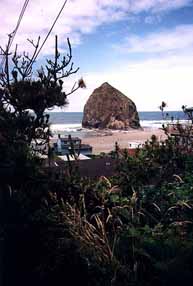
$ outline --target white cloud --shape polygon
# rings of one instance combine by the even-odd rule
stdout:
[[[193,106],[193,101],[192,97],[193,91],[193,53],[192,58],[188,55],[184,55],[180,57],[171,56],[167,56],[160,58],[154,58],[137,62],[129,62],[125,68],[120,67],[120,69],[115,68],[113,72],[105,71],[102,73],[92,73],[84,76],[87,86],[87,90],[81,90],[69,97],[69,105],[65,110],[72,111],[82,111],[85,103],[92,91],[106,81],[121,91],[135,102],[139,111],[148,111],[153,110],[158,111],[158,107],[163,100],[168,103],[168,110],[180,110],[183,104],[190,106]]]
[[[53,34],[57,33],[66,38],[70,34],[71,42],[78,45],[81,42],[76,40],[78,33],[80,39],[81,34],[90,33],[100,25],[107,22],[117,21],[126,15],[127,1],[123,0],[119,0],[118,3],[113,3],[117,1],[97,0],[68,0],[68,1],[60,18],[54,29]],[[41,0],[34,0],[29,2],[25,15],[20,26],[16,40],[24,49],[26,45],[26,36],[36,38],[40,35],[44,38],[60,9],[64,1],[62,0],[53,1]],[[0,40],[1,44],[6,42],[6,35],[14,30],[21,9],[23,4],[23,0],[5,0],[0,2],[1,19],[0,34]]]
[[[149,15],[144,18],[144,20],[145,24],[149,24],[160,23],[161,21],[161,16],[158,14],[153,14],[155,15],[151,14],[153,15]]]
[[[105,23],[108,23],[120,20],[127,16],[132,18],[132,14],[137,14],[141,12],[148,11],[152,13],[160,11],[167,11],[173,9],[177,9],[188,5],[193,1],[187,0],[121,0],[117,1],[113,0],[68,0],[67,4],[52,34],[58,33],[61,37],[65,38],[70,35],[72,44],[81,44],[81,35],[84,34],[93,32],[97,27]],[[27,9],[16,38],[15,42],[19,43],[23,50],[26,48],[26,38],[30,37],[36,39],[40,34],[44,38],[59,10],[63,3],[63,0],[52,1],[42,0],[34,0],[29,2]],[[5,44],[7,39],[6,35],[12,31],[16,24],[21,8],[23,4],[23,0],[1,0],[0,3],[1,18],[0,33],[0,41],[1,45]],[[49,53],[54,45],[48,42],[44,48],[43,53]]]
[[[192,99],[193,89],[192,83],[193,79],[193,25],[180,26],[172,30],[165,30],[158,33],[153,33],[143,37],[132,35],[126,39],[126,42],[119,48],[131,53],[139,52],[146,55],[150,59],[139,62],[132,62],[128,63],[127,67],[119,70],[115,66],[114,73],[107,70],[102,73],[91,73],[84,76],[88,88],[85,90],[81,90],[69,97],[69,111],[81,111],[88,97],[95,88],[104,82],[107,81],[134,100],[139,110],[156,110],[162,100],[166,101],[171,109],[179,109],[182,104],[193,105]],[[191,0],[69,0],[67,5],[58,22],[52,34],[53,35],[58,34],[63,44],[66,37],[70,35],[71,43],[77,45],[81,43],[83,34],[91,33],[102,24],[117,21],[127,16],[127,18],[135,16],[142,12],[148,12],[150,17],[166,11],[180,8],[192,4]],[[35,39],[40,35],[44,38],[60,8],[64,0],[50,1],[52,0],[34,0],[30,2],[14,43],[19,42],[21,49],[26,49],[26,38]],[[23,4],[23,0],[0,0],[1,21],[0,30],[0,44],[6,44],[6,34],[14,30],[21,8]],[[43,54],[52,53],[54,46],[53,37],[50,37],[42,53]],[[67,82],[68,89],[70,82]],[[149,22],[154,18],[149,18]]]
[[[155,13],[156,12],[167,11],[181,8],[192,4],[192,1],[190,0],[136,0],[132,0],[130,6],[130,10],[135,13],[139,13],[142,11],[150,11]]]
[[[193,80],[193,25],[182,25],[169,30],[165,30],[155,33],[151,33],[145,36],[132,35],[125,40],[124,44],[116,48],[127,53],[131,56],[133,53],[137,53],[147,59],[130,61],[128,68],[125,72],[129,80],[125,82],[119,77],[120,88],[121,86],[128,94],[132,94],[135,102],[140,110],[155,110],[161,101],[166,101],[171,110],[178,110],[183,104],[191,106],[193,105],[192,95],[193,93],[193,88],[192,84]]]
[[[193,49],[193,25],[181,25],[173,29],[160,31],[161,32],[152,33],[145,36],[130,35],[130,36],[126,38],[123,44],[116,47],[123,51],[131,53],[165,53],[173,51],[174,52],[188,50]]]

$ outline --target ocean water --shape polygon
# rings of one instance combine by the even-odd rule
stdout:
[[[83,116],[83,112],[50,112],[49,115],[50,113],[51,130],[54,136],[55,136],[59,133],[62,135],[66,135],[71,134],[74,136],[78,136],[82,138],[88,136],[94,136],[96,135],[96,131],[91,130],[82,128],[82,124],[81,124]],[[139,112],[140,123],[143,128],[149,128],[153,129],[157,128],[161,128],[162,124],[171,121],[171,117],[175,118],[173,119],[182,121],[187,120],[187,119],[183,112],[181,111],[168,111],[168,113],[167,117],[165,112],[164,115],[164,119],[161,112],[157,112],[153,111],[155,112]]]

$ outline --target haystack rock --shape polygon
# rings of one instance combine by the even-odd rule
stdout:
[[[105,128],[121,130],[127,130],[131,128],[136,128],[134,129],[140,128],[139,116],[135,105],[133,101],[116,89],[106,82],[102,84],[99,88],[95,89],[89,98],[84,108],[84,114],[82,124],[83,127],[90,128],[98,128],[103,129]]]

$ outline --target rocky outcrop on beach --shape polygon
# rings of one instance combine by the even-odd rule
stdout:
[[[95,89],[89,98],[84,108],[84,113],[83,117],[82,126],[88,128],[95,128],[106,129],[104,128],[119,130],[127,130],[131,128],[136,128],[134,129],[140,128],[139,118],[135,103],[130,99],[115,88],[106,82],[99,87],[100,88]]]

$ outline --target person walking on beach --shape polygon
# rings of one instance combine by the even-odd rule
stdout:
[[[61,139],[60,134],[58,134],[57,145],[57,152],[61,154],[62,150],[61,145]]]

